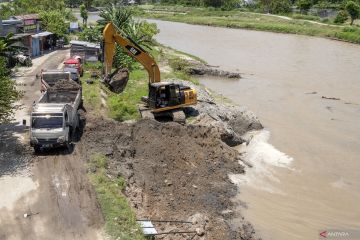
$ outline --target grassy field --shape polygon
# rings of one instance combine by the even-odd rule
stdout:
[[[136,221],[136,216],[124,194],[122,193],[125,188],[125,180],[121,177],[110,179],[106,173],[107,159],[104,155],[93,155],[89,164],[89,168],[93,171],[89,174],[90,180],[94,187],[97,194],[97,198],[100,204],[105,220],[105,232],[113,239],[122,239],[143,240],[145,239]]]
[[[351,28],[348,24],[344,25],[327,25],[319,21],[320,19],[316,17],[296,14],[288,16],[279,16],[262,14],[250,12],[245,12],[237,10],[231,11],[217,11],[204,8],[195,8],[172,6],[144,5],[137,8],[137,13],[144,18],[149,18],[202,25],[217,26],[231,28],[238,28],[283,33],[298,34],[312,36],[316,36],[341,40],[360,44],[360,28],[357,24]]]

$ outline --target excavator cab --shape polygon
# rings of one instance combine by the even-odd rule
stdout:
[[[150,108],[155,109],[167,107],[176,106],[184,103],[185,101],[185,97],[183,93],[180,89],[180,85],[179,84],[164,82],[160,82],[158,83],[154,83],[149,85],[149,93],[148,104]]]

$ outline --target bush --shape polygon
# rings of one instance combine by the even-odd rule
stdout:
[[[352,1],[349,1],[346,5],[346,7],[345,5],[346,10],[350,16],[351,17],[351,21],[350,25],[353,25],[354,20],[358,18],[359,18],[360,14],[360,8],[359,4],[356,3]]]
[[[50,11],[44,11],[40,12],[40,16],[42,28],[47,31],[54,33],[59,37],[66,37],[68,33],[68,24],[63,13],[59,10],[52,10]]]
[[[16,82],[9,78],[10,73],[6,66],[6,62],[4,58],[0,56],[0,123],[6,123],[13,119],[12,118],[12,117],[15,111],[18,107],[13,104],[21,98],[21,94],[16,88]]]
[[[289,1],[287,0],[272,0],[269,6],[270,13],[275,14],[289,13],[291,10],[291,6]]]
[[[335,19],[334,18],[334,23],[338,24],[342,24],[345,23],[349,16],[347,12],[343,10],[342,10],[340,11],[339,11]]]
[[[312,5],[312,4],[311,0],[299,0],[297,3],[298,8],[299,8],[302,13],[306,13],[307,15],[307,13],[311,7]]]

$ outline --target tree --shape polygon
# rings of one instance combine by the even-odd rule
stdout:
[[[86,9],[90,9],[92,5],[93,1],[94,0],[85,0],[83,1],[86,8]]]
[[[52,10],[50,11],[41,11],[39,15],[41,20],[42,28],[47,31],[51,32],[55,34],[59,37],[65,37],[67,36],[68,26],[64,15],[61,11],[57,10]]]
[[[311,0],[299,0],[297,3],[297,5],[301,12],[307,14],[310,9],[312,5],[312,4]]]
[[[223,0],[204,0],[204,5],[208,7],[221,7],[223,4]]]
[[[37,13],[41,11],[58,10],[63,11],[65,8],[65,4],[64,0],[56,0],[58,1],[50,0],[17,0],[13,1],[13,7],[15,8],[16,14],[20,14]]]
[[[104,19],[99,21],[99,25],[104,29],[105,24],[109,22],[113,23],[116,30],[121,34],[128,36],[141,46],[149,49],[153,39],[153,37],[158,31],[156,24],[150,24],[144,21],[135,21],[133,17],[133,10],[124,6],[116,7],[115,4],[107,7],[101,11],[100,16]],[[126,67],[130,68],[134,62],[131,57],[130,57],[124,52],[120,46],[116,46],[116,52],[114,58],[114,66],[118,68],[121,67]]]
[[[223,4],[222,9],[225,10],[232,10],[240,6],[241,5],[241,1],[239,0],[226,0],[228,1],[224,1]]]
[[[289,13],[291,10],[291,6],[289,0],[272,0],[269,6],[269,9],[270,13],[275,14]]]
[[[334,18],[334,23],[338,24],[342,24],[345,23],[349,16],[347,12],[343,10],[340,10],[337,15],[335,19]]]
[[[27,50],[25,49],[27,48],[16,45],[20,40],[19,39],[15,39],[13,38],[14,34],[13,33],[9,33],[7,36],[1,37],[0,38],[0,57],[2,57],[6,60],[7,66],[13,66],[16,64],[15,55],[22,51]]]
[[[7,3],[3,3],[1,4],[0,5],[0,18],[4,20],[4,19],[8,19],[10,16],[14,15],[14,11],[12,7],[11,8],[11,4]]]
[[[360,15],[360,8],[359,4],[356,3],[352,1],[350,1],[346,4],[345,8],[349,15],[350,15],[351,21],[350,25],[353,25],[355,19],[358,19]]]
[[[85,26],[87,25],[88,13],[88,12],[85,5],[83,4],[81,5],[80,6],[80,13],[81,17],[83,20],[83,25]]]
[[[6,123],[10,121],[11,120],[15,110],[19,107],[15,106],[13,104],[21,98],[21,94],[16,88],[16,83],[8,77],[9,75],[9,70],[7,70],[6,66],[5,59],[4,57],[0,57],[0,123]]]
[[[79,40],[95,43],[100,43],[102,40],[102,27],[98,25],[94,25],[96,26],[91,26],[84,29],[79,35]]]

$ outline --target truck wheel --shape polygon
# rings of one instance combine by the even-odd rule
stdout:
[[[40,153],[41,151],[41,150],[40,146],[36,145],[35,147],[34,145],[34,152],[36,153]]]

